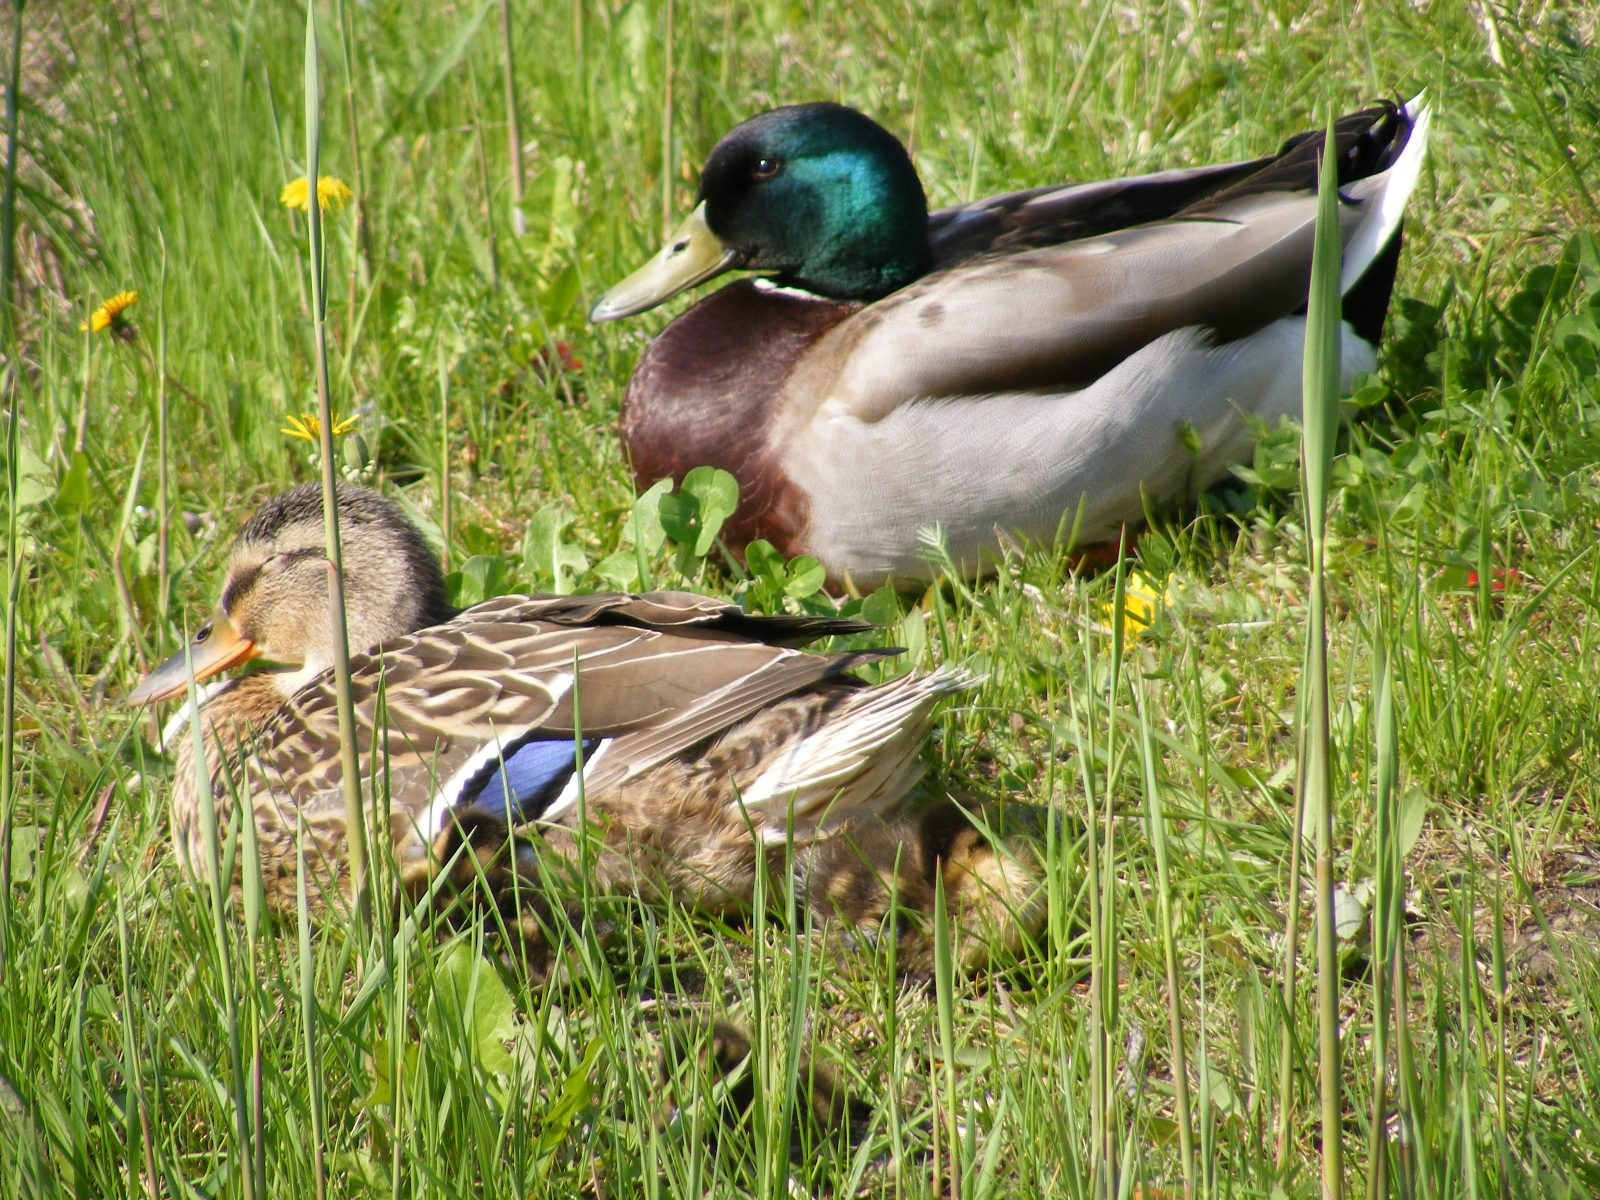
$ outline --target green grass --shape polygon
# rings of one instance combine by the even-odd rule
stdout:
[[[1113,648],[1105,614],[1116,586],[1039,552],[1014,558],[994,580],[867,606],[917,666],[965,662],[987,682],[946,716],[929,756],[934,785],[1052,807],[1050,943],[979,979],[899,989],[881,955],[815,941],[783,908],[732,928],[676,911],[592,899],[559,981],[536,987],[473,928],[376,909],[377,946],[358,946],[336,916],[307,932],[196,891],[171,860],[154,730],[117,703],[144,664],[176,647],[213,600],[225,541],[252,503],[316,470],[283,418],[316,408],[304,223],[276,201],[304,163],[304,12],[266,4],[164,4],[30,4],[23,14],[14,331],[0,383],[19,430],[7,531],[17,537],[15,794],[0,797],[10,876],[0,900],[0,1193],[27,1195],[787,1195],[791,1135],[804,1145],[804,1183],[837,1194],[1079,1196],[1182,1193],[1178,1090],[1186,1088],[1197,1193],[1254,1196],[1320,1192],[1314,946],[1304,920],[1293,1012],[1279,1001],[1288,902],[1311,878],[1291,879],[1297,708],[1310,586],[1294,433],[1272,432],[1239,482],[1145,533],[1132,564],[1172,598],[1151,631]],[[1600,871],[1595,868],[1600,485],[1600,254],[1577,230],[1595,224],[1600,87],[1594,14],[1581,4],[1530,15],[1472,6],[1212,6],[1198,23],[1177,7],[951,3],[673,5],[670,56],[665,5],[512,6],[527,233],[514,235],[497,6],[321,6],[322,170],[358,186],[358,207],[327,219],[331,403],[362,421],[339,453],[448,532],[459,595],[646,579],[782,601],[783,564],[745,586],[629,523],[635,502],[611,427],[639,345],[664,316],[593,330],[585,304],[651,250],[720,131],[777,101],[838,97],[908,136],[934,204],[1020,186],[1261,154],[1340,108],[1426,86],[1437,109],[1432,157],[1412,207],[1386,356],[1333,463],[1325,550],[1334,884],[1384,919],[1339,940],[1345,1190],[1420,1197],[1586,1195],[1600,1189]],[[718,1014],[756,1030],[751,1127],[732,1128],[695,1052]],[[860,1146],[794,1121],[793,1079],[807,1052],[833,1066],[872,1112]],[[95,302],[127,287],[141,291],[131,342],[77,332]],[[1384,1060],[1375,1063],[1374,1013],[1392,1009]]]

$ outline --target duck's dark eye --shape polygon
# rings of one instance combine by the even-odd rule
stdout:
[[[208,623],[199,629],[193,637],[193,643],[197,645],[203,643],[208,640],[211,635],[214,627]]]
[[[752,177],[759,181],[772,179],[780,172],[782,164],[780,159],[769,157],[761,157],[756,162],[752,170]]]

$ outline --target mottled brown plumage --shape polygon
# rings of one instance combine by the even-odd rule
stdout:
[[[749,904],[759,870],[783,868],[792,845],[799,884],[817,910],[872,933],[893,916],[892,901],[926,912],[934,873],[960,839],[898,808],[923,771],[918,756],[938,700],[968,685],[956,672],[915,675],[869,687],[848,672],[891,651],[814,654],[793,644],[867,628],[855,621],[809,616],[752,616],[730,604],[681,593],[497,598],[447,618],[437,564],[399,509],[363,488],[340,492],[349,624],[373,642],[350,660],[369,827],[387,829],[401,881],[414,894],[430,886],[445,863],[464,881],[486,862],[492,884],[530,895],[540,855],[570,867],[583,860],[595,889],[725,909]],[[194,770],[192,731],[182,731],[171,808],[175,846],[186,869],[202,878],[214,869],[204,830],[206,776],[219,829],[226,830],[240,801],[253,818],[268,898],[277,907],[293,907],[302,832],[314,900],[328,900],[343,878],[347,830],[327,613],[326,568],[320,556],[321,514],[311,487],[270,502],[235,541],[217,613],[188,650],[197,678],[255,656],[290,665],[225,683],[198,710],[208,772]],[[1034,913],[1033,872],[944,864],[957,913],[991,919],[997,896],[1026,915]],[[186,690],[184,652],[149,676],[134,698],[159,699]],[[579,853],[580,810],[598,839],[590,853]],[[964,864],[995,855],[973,841],[959,845]],[[926,955],[913,948],[907,969],[926,969]]]

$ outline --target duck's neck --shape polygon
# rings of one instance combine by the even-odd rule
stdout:
[[[332,666],[331,662],[324,662],[313,659],[301,666],[268,673],[281,700],[287,700],[303,687]]]
[[[797,266],[779,273],[779,282],[838,300],[869,301],[882,298],[910,284],[928,271],[932,261],[927,229],[926,205],[915,172],[893,170],[893,165],[857,154],[841,153],[814,158],[795,165],[796,176],[818,175],[818,186],[800,194],[813,209],[797,226],[812,231],[801,241],[802,256]]]

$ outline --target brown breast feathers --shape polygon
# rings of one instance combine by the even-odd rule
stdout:
[[[860,306],[770,291],[747,278],[720,290],[672,322],[645,352],[630,382],[623,409],[620,431],[640,490],[667,476],[679,482],[688,470],[706,464],[733,473],[740,486],[740,509],[724,528],[723,536],[735,549],[763,537],[788,556],[798,554],[807,519],[807,500],[782,469],[783,447],[770,441],[777,407],[796,361],[817,338]]]

